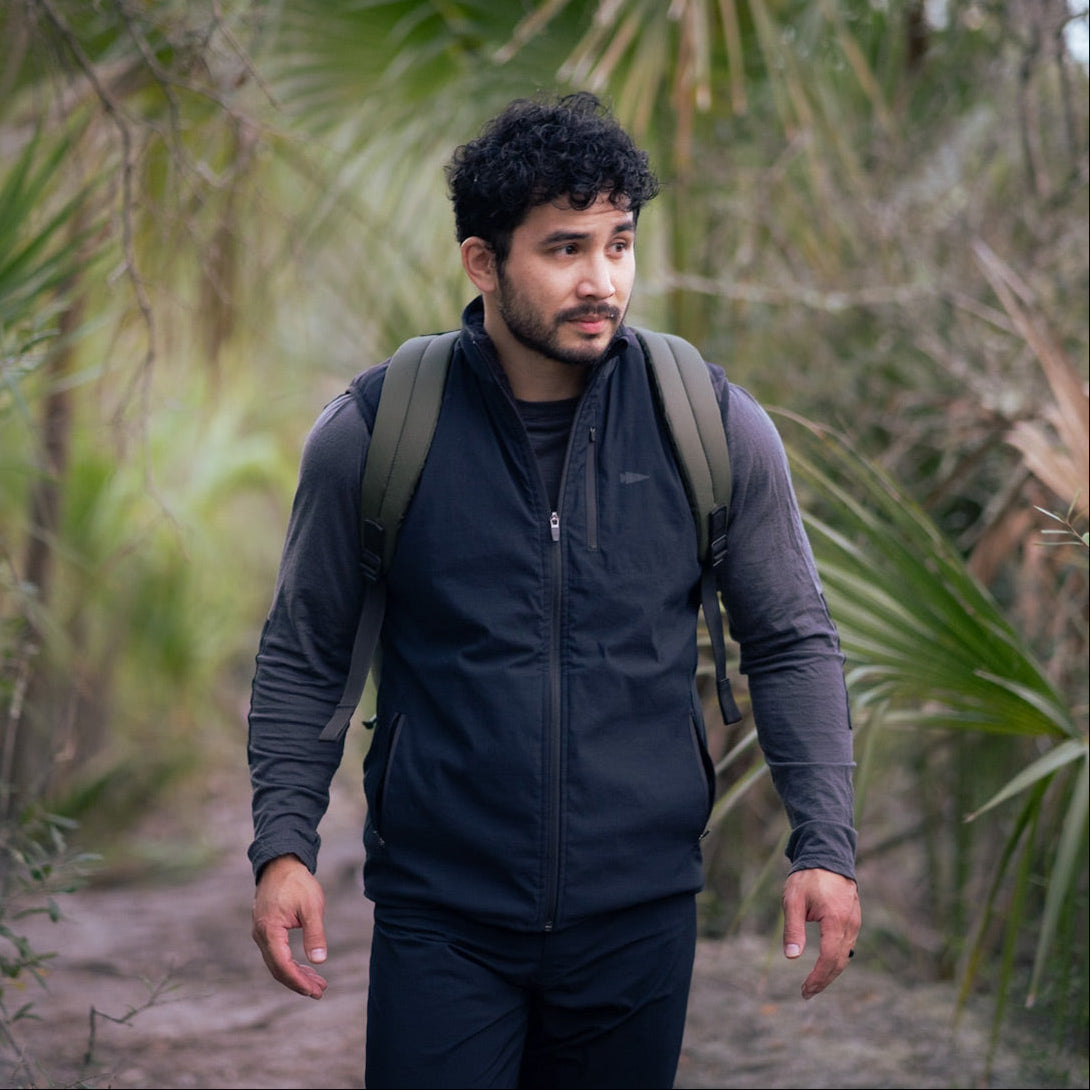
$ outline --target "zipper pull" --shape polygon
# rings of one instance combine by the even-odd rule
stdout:
[[[550,517],[550,525],[551,537],[554,542],[558,542],[560,538],[560,521],[558,513],[554,511]]]

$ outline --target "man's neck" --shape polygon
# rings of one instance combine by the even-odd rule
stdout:
[[[486,306],[485,329],[491,340],[515,398],[521,401],[557,401],[578,397],[584,389],[591,365],[576,365],[553,359],[525,346],[513,336],[502,321],[490,321]]]
[[[532,352],[510,353],[497,344],[497,354],[510,386],[513,395],[517,400],[531,402],[562,401],[580,396],[585,386],[591,365],[575,365],[548,359]]]

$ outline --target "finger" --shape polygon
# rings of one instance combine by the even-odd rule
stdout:
[[[804,999],[809,999],[823,991],[843,972],[852,953],[851,947],[853,939],[847,930],[824,918],[821,922],[821,939],[819,956],[812,970],[803,983],[802,992]]]
[[[846,956],[841,964],[840,959],[819,956],[812,970],[803,983],[802,990],[803,998],[808,1000],[826,989],[841,973],[847,961]]]
[[[327,980],[309,965],[292,962],[296,980],[304,985],[306,990],[298,989],[301,994],[317,1000],[322,998],[328,986]]]
[[[271,933],[254,932],[264,960],[270,972],[277,981],[304,996],[320,999],[328,986],[327,981],[310,966],[301,964],[292,957],[287,929],[276,929]]]
[[[271,965],[270,970],[279,982],[301,995],[318,1000],[322,998],[328,986],[326,979],[316,972],[311,966],[291,960],[285,965],[275,970]]]

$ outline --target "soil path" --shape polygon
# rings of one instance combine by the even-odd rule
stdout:
[[[92,886],[62,899],[62,921],[32,920],[24,930],[38,952],[55,951],[44,990],[31,983],[24,996],[39,1018],[16,1023],[19,1045],[38,1066],[32,1075],[17,1071],[11,1054],[0,1045],[3,1085],[137,1088],[362,1088],[363,1032],[370,929],[369,903],[360,894],[360,806],[352,786],[337,785],[323,829],[322,878],[326,891],[330,989],[322,1002],[305,1001],[271,980],[249,935],[250,875],[244,855],[250,832],[244,783],[237,781],[208,800],[202,815],[204,834],[218,836],[217,862],[182,883]],[[785,963],[773,942],[752,938],[702,941],[698,952],[686,1039],[676,1083],[677,1088],[914,1088],[1087,1086],[1085,1060],[1075,1061],[1074,1071],[1043,1075],[1028,1044],[1006,1039],[985,1079],[986,1010],[971,1013],[954,1029],[954,993],[945,985],[907,986],[857,960],[828,992],[807,1004],[797,992],[807,966]],[[157,984],[167,986],[145,1010]]]

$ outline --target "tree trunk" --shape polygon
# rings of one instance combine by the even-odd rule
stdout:
[[[50,610],[63,507],[64,485],[69,465],[73,419],[73,394],[67,381],[73,369],[72,335],[81,322],[82,302],[76,294],[72,303],[60,319],[59,349],[44,368],[46,390],[41,413],[39,471],[30,493],[28,517],[29,525],[21,580],[34,597],[34,608],[24,608],[16,638],[11,687],[0,754],[0,819],[9,818],[46,792],[69,734],[60,711],[70,703],[71,694],[56,684],[56,656],[42,653],[50,642],[40,620]]]

